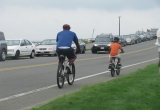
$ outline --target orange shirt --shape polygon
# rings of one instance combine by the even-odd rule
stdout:
[[[122,49],[122,46],[118,43],[114,42],[116,43],[111,44],[110,47],[111,49],[110,54],[111,56],[115,56],[118,55],[119,51],[119,49]]]

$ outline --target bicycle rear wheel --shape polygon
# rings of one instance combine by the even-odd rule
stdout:
[[[121,74],[120,73],[120,69],[117,69],[116,72],[117,75]]]
[[[72,85],[74,83],[75,75],[75,67],[74,62],[71,66],[71,73],[68,73],[67,76],[67,81],[69,85]]]
[[[115,69],[115,65],[113,63],[111,66],[111,75],[113,78],[115,74],[115,70],[113,69]]]
[[[61,64],[58,65],[57,74],[57,86],[60,88],[62,88],[64,84],[65,77],[64,76],[64,72],[63,74],[64,70],[64,66]]]

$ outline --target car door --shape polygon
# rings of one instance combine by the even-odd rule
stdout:
[[[20,49],[20,56],[27,55],[27,48],[26,44],[24,40],[21,40],[20,47],[19,51]]]
[[[27,55],[30,55],[32,51],[34,48],[34,47],[30,41],[26,40],[25,40],[27,48]]]

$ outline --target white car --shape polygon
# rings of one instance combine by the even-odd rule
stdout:
[[[31,42],[29,40],[23,39],[8,39],[7,41],[6,39],[7,45],[7,57],[11,57],[17,59],[19,59],[20,56],[29,56],[30,58],[34,58],[35,54],[35,45]]]
[[[57,55],[56,50],[56,48],[57,44],[56,39],[45,39],[47,40],[43,40],[36,48],[36,55],[37,57],[41,55],[44,55],[53,56],[51,55],[56,56]]]

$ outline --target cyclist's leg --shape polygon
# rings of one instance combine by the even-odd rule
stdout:
[[[58,60],[59,60],[58,64],[60,64],[61,60],[60,62],[60,55],[63,55],[64,53],[63,49],[59,49],[59,47],[56,51],[58,55]]]
[[[113,56],[109,55],[109,62],[111,65],[112,61],[112,57]]]
[[[67,57],[69,60],[69,65],[71,66],[74,61],[75,61],[77,57],[76,54],[72,48],[70,48],[69,50],[68,48]]]
[[[118,66],[122,66],[121,63],[121,55],[119,54],[117,55],[118,59]]]
[[[112,56],[110,54],[109,57],[109,65],[108,69],[111,69],[112,60]]]

